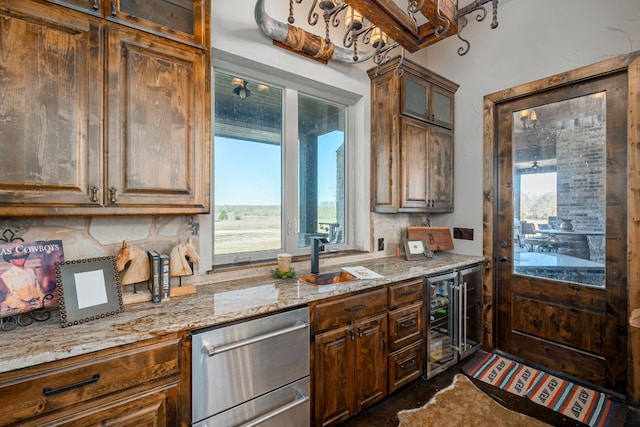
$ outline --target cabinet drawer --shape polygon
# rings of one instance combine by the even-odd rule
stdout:
[[[389,329],[390,351],[394,351],[422,338],[423,324],[424,315],[423,310],[423,304],[421,301],[417,303],[404,308],[389,312]]]
[[[400,387],[420,377],[423,373],[424,341],[420,340],[414,344],[389,356],[389,371],[388,375],[389,389],[390,393],[396,390]]]
[[[423,300],[423,289],[424,287],[422,279],[411,279],[411,280],[400,282],[389,286],[389,308],[393,310],[403,305],[409,304],[413,302]]]
[[[32,417],[41,415],[85,402],[106,395],[178,373],[179,369],[180,339],[141,347],[135,346],[116,353],[96,353],[94,358],[81,357],[69,360],[68,364],[57,364],[52,368],[39,371],[9,380],[0,381],[0,399],[3,403],[3,420],[0,425],[9,424]]]
[[[387,311],[387,297],[385,288],[325,303],[317,304],[314,309],[315,322],[315,333],[341,326],[350,324],[355,320],[381,313]]]

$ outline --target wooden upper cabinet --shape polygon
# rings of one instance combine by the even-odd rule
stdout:
[[[371,132],[372,174],[372,210],[382,213],[411,212],[453,212],[453,127],[454,95],[457,85],[407,60],[396,58],[379,69],[370,69],[372,108]]]
[[[129,0],[102,0],[106,8],[105,15],[109,20],[140,29],[175,40],[198,46],[205,46],[205,19],[204,0],[157,0],[153,1]]]
[[[138,205],[185,209],[192,208],[196,213],[208,205],[208,187],[205,192],[204,182],[208,182],[209,151],[206,126],[207,102],[202,90],[208,66],[200,49],[176,45],[160,40],[141,40],[136,33],[116,28],[107,28],[108,125],[106,139],[109,150],[107,173],[107,205],[124,206]]]
[[[102,88],[99,57],[100,45],[100,23],[87,15],[65,14],[60,10],[47,10],[39,4],[28,1],[21,2],[1,1],[0,6],[0,54],[3,59],[0,69],[0,140],[2,151],[0,158],[0,215],[30,214],[37,205],[52,215],[61,206],[90,206],[99,205],[98,195],[90,189],[101,187],[99,170],[101,162],[99,119]]]
[[[0,215],[11,216],[152,214],[194,214],[209,212],[210,73],[208,48],[196,47],[108,21],[84,10],[84,5],[93,11],[93,2],[67,1],[0,0],[0,53],[4,59],[0,68],[0,132],[2,152],[0,159]],[[202,10],[203,0],[191,2]]]

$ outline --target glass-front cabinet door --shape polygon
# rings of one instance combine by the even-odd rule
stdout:
[[[454,115],[453,106],[453,94],[433,84],[431,87],[429,113],[430,111],[430,120],[436,124],[445,127],[449,129],[453,129],[453,119]]]
[[[453,129],[453,119],[454,115],[453,104],[453,93],[422,78],[416,76],[406,71],[402,76],[402,86],[401,91],[402,95],[401,108],[401,114],[429,122],[448,129]]]
[[[401,95],[401,112],[402,114],[422,120],[428,120],[429,118],[428,104],[429,88],[430,84],[426,81],[405,71],[402,78]]]
[[[109,0],[107,4],[108,11],[106,15],[111,20],[154,33],[179,41],[200,46],[204,45],[203,34],[203,18],[202,1],[194,0],[176,2],[171,0],[157,0],[152,2],[135,0]]]

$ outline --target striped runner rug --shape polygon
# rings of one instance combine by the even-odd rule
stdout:
[[[578,421],[590,426],[606,427],[614,425],[611,419],[620,417],[611,417],[614,411],[618,412],[625,409],[607,394],[578,385],[564,379],[493,353],[479,352],[473,359],[462,367],[463,371],[469,376],[537,403]]]

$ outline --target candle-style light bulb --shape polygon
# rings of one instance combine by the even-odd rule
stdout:
[[[387,35],[378,28],[377,27],[372,31],[371,42],[372,46],[377,49],[377,48],[381,48],[385,46],[387,41]]]
[[[357,31],[361,29],[363,25],[363,16],[356,10],[349,5],[346,10],[345,23],[349,30],[353,30]]]

